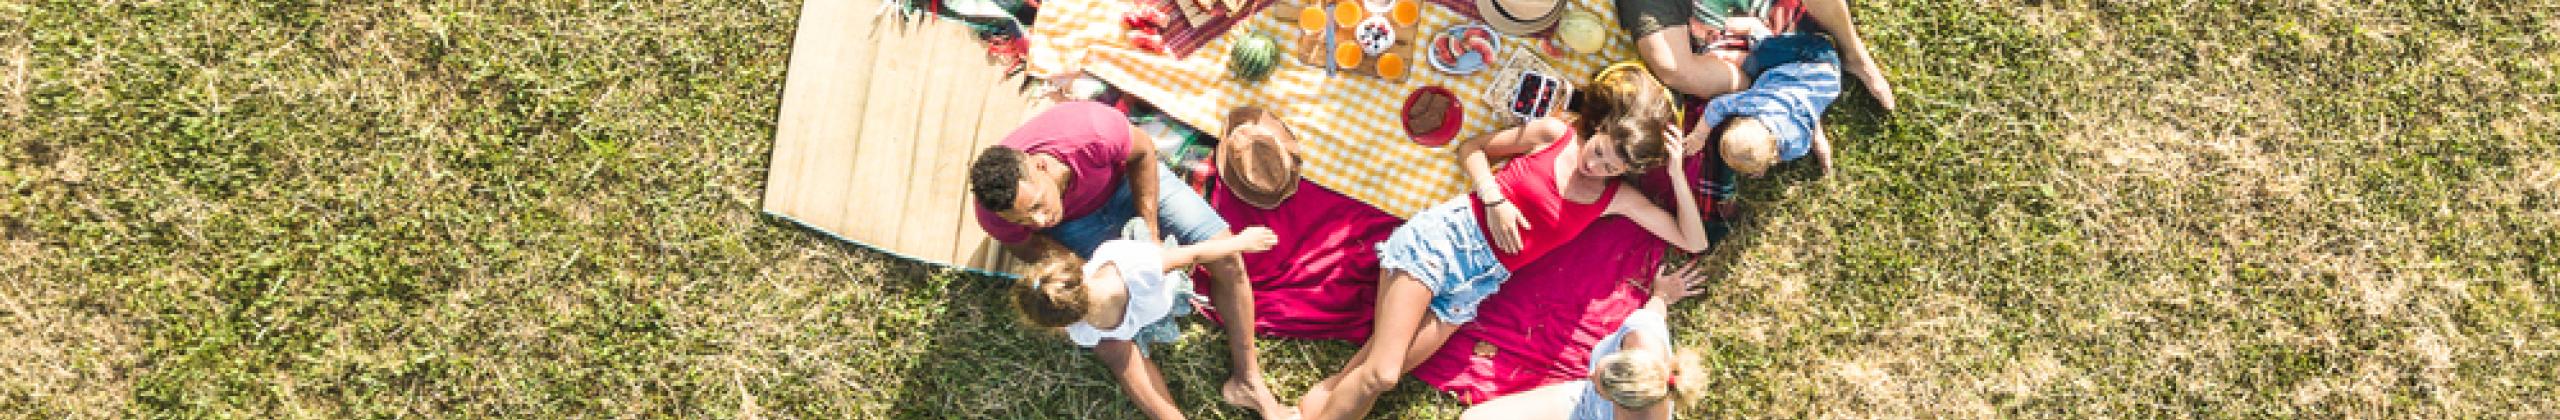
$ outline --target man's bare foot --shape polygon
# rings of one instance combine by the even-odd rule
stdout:
[[[1226,403],[1255,410],[1266,420],[1288,420],[1297,418],[1298,414],[1296,408],[1282,404],[1266,389],[1252,385],[1240,377],[1232,378],[1223,385],[1221,391]]]

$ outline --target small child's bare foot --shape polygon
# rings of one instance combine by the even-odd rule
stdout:
[[[1222,386],[1221,392],[1227,404],[1245,407],[1257,411],[1265,420],[1285,420],[1294,419],[1299,415],[1294,407],[1281,404],[1266,388],[1252,385],[1241,377],[1231,379]]]

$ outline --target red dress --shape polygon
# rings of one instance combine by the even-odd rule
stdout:
[[[1494,173],[1494,179],[1505,196],[1519,212],[1530,228],[1520,231],[1521,249],[1516,253],[1501,252],[1499,247],[1494,247],[1497,258],[1506,269],[1517,269],[1527,265],[1546,253],[1570,241],[1603,215],[1607,205],[1619,188],[1618,181],[1610,181],[1599,199],[1591,203],[1574,203],[1564,198],[1558,188],[1555,160],[1560,156],[1564,145],[1558,142],[1514,159]],[[1493,240],[1492,226],[1486,218],[1483,198],[1470,193],[1471,208],[1488,241]],[[1580,141],[1569,130],[1561,141]]]

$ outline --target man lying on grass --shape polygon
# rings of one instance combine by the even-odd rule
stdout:
[[[1201,196],[1158,161],[1151,139],[1129,123],[1126,114],[1097,102],[1068,102],[1047,109],[977,156],[971,166],[969,181],[979,225],[1013,257],[1035,265],[1091,258],[1102,242],[1120,238],[1123,227],[1135,223],[1142,231],[1130,238],[1147,242],[1167,235],[1186,246],[1230,236],[1229,226]],[[1223,321],[1232,354],[1255,354],[1253,300],[1243,262],[1231,253],[1201,261],[1214,278],[1211,301]],[[1180,417],[1159,387],[1146,387],[1154,373],[1137,346],[1126,340],[1103,340],[1092,348],[1119,378],[1123,389],[1139,402],[1160,401],[1165,403],[1140,407],[1158,418]],[[1269,414],[1289,411],[1268,390],[1257,358],[1237,357],[1231,361],[1232,375],[1221,391],[1227,401]]]

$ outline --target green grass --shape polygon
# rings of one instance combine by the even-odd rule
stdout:
[[[0,417],[349,417],[1124,417],[1130,412],[1097,361],[1015,323],[994,282],[834,243],[756,211],[797,2],[705,1],[675,6],[544,2],[81,2],[0,0],[0,291]],[[2547,1],[1931,2],[1859,2],[1859,22],[1901,93],[1903,109],[1888,116],[1854,92],[1827,121],[1842,147],[1838,173],[1818,180],[1799,168],[1746,187],[1749,217],[1709,258],[1720,278],[1705,297],[1674,315],[1683,343],[1709,349],[1717,390],[1690,414],[1709,416],[2546,417],[2560,413],[2560,227],[2560,5]],[[1202,418],[1242,416],[1213,402],[1225,362],[1218,335],[1194,325],[1191,339],[1163,353],[1179,401]],[[1349,354],[1349,343],[1271,340],[1265,346],[1276,384],[1291,398]],[[1382,417],[1449,417],[1462,405],[1411,383],[1382,403]]]

